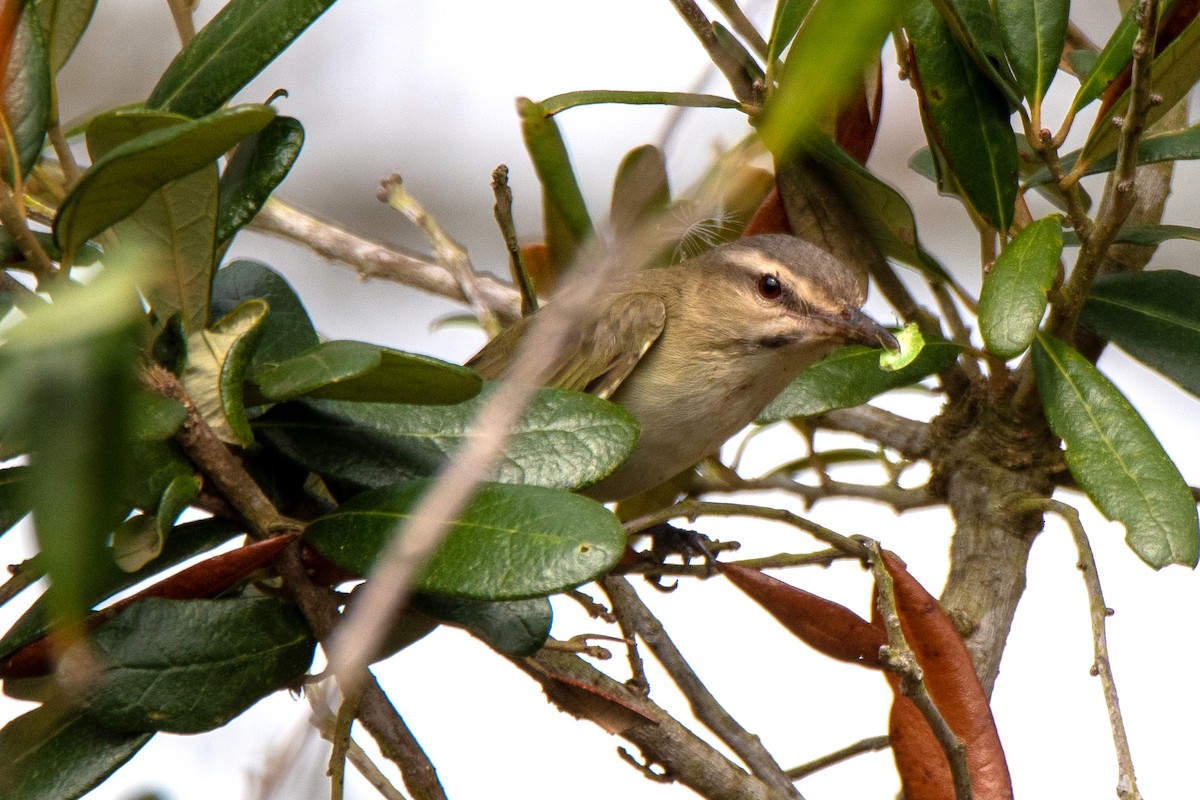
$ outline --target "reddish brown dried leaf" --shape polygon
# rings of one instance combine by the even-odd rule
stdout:
[[[718,569],[737,586],[766,610],[797,637],[818,651],[839,660],[879,669],[879,649],[887,643],[883,631],[843,606],[776,579],[754,569],[728,563],[717,563]]]
[[[760,205],[742,232],[742,237],[760,234],[773,233],[791,234],[792,230],[777,186],[770,192]]]
[[[1177,0],[1164,11],[1159,21],[1155,43],[1155,56],[1160,53],[1179,36],[1188,25],[1195,20],[1200,11],[1200,0]],[[1101,105],[1096,118],[1098,125],[1107,118],[1113,106],[1129,87],[1131,79],[1132,60],[1123,70],[1106,88],[1102,96]]]
[[[884,565],[892,578],[897,608],[905,638],[923,672],[925,685],[933,702],[953,732],[966,745],[968,766],[975,800],[1010,800],[1012,796],[1011,780],[987,698],[975,672],[968,652],[955,626],[938,602],[911,575],[895,555],[885,552],[883,556]],[[898,691],[898,680],[891,674],[889,679],[896,694],[890,726],[893,752],[908,800],[938,800],[954,797],[948,763],[923,717]]]
[[[865,166],[874,145],[879,124],[882,99],[882,62],[877,58],[873,68],[868,68],[859,87],[844,100],[835,122],[833,137],[840,148],[861,164]]]

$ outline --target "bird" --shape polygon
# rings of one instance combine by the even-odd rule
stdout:
[[[898,350],[894,335],[861,310],[866,291],[846,265],[816,245],[786,234],[761,234],[729,242],[671,266],[644,268],[614,281],[594,304],[585,320],[575,328],[561,360],[546,382],[548,386],[590,393],[620,405],[638,421],[642,431],[631,455],[614,472],[580,492],[601,502],[618,502],[652,489],[711,455],[730,437],[753,421],[773,398],[802,371],[848,343]],[[466,363],[486,379],[501,379],[540,310],[505,328]]]

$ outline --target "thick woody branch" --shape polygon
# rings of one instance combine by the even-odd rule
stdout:
[[[928,457],[931,443],[931,433],[929,424],[906,418],[870,405],[863,405],[853,408],[834,410],[814,418],[811,422],[818,427],[826,429],[852,433],[868,441],[872,441],[913,461]]]

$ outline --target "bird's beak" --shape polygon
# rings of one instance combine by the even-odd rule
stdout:
[[[869,316],[857,309],[846,309],[839,315],[827,318],[834,334],[845,344],[861,344],[876,348],[880,347],[895,351],[900,349],[899,343],[894,335]]]

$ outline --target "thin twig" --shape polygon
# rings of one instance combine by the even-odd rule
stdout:
[[[524,317],[536,311],[538,307],[537,292],[524,261],[512,214],[513,196],[508,183],[508,167],[502,164],[493,171],[492,180],[492,188],[495,199],[494,214],[509,254],[510,266],[513,282],[520,292],[521,298],[521,312]]]
[[[193,17],[193,12],[198,4],[198,0],[167,0],[182,46],[186,46],[194,37],[196,32]]]
[[[405,796],[394,786],[360,746],[352,739],[347,738],[346,756],[359,772],[385,800],[406,800]],[[337,734],[337,720],[330,710],[328,694],[324,688],[315,683],[306,686],[304,693],[312,711],[311,720],[323,738],[331,741]]]
[[[82,174],[82,170],[78,164],[61,128],[57,119],[57,111],[55,111],[55,118],[47,129],[47,134],[63,172],[66,185],[68,189],[74,185]]]
[[[0,291],[9,294],[15,306],[27,314],[34,310],[47,304],[44,299],[5,271],[0,270]]]
[[[900,693],[911,700],[924,717],[947,758],[952,776],[957,800],[971,800],[972,792],[965,745],[960,741],[933,702],[923,681],[923,673],[903,634],[891,576],[884,564],[878,542],[871,542],[868,546],[872,554],[872,567],[877,593],[877,605],[888,635],[888,645],[881,649],[881,658],[886,667],[900,677]]]
[[[457,280],[463,294],[481,326],[491,336],[495,335],[502,327],[480,289],[479,277],[463,247],[452,239],[440,224],[404,187],[401,177],[396,173],[382,181],[379,199],[398,211],[422,230],[432,247],[438,263],[445,267]]]
[[[767,55],[767,43],[735,0],[712,0],[713,4],[726,18],[732,28],[761,58],[765,59]]]
[[[932,441],[931,429],[928,423],[910,419],[871,405],[863,405],[853,408],[834,410],[811,419],[811,423],[825,429],[852,433],[865,440],[874,442],[910,460],[920,460],[928,457]]]
[[[805,566],[815,566],[828,567],[835,561],[858,557],[849,555],[842,551],[833,548],[809,553],[783,553],[763,557],[724,562],[759,570]],[[707,564],[677,564],[647,561],[616,567],[613,572],[617,574],[628,574],[695,577],[701,579],[712,577],[712,568]]]
[[[731,749],[747,764],[752,774],[785,796],[800,799],[800,795],[779,765],[762,744],[759,738],[748,732],[723,708],[690,666],[667,634],[661,623],[641,600],[629,582],[624,577],[608,576],[601,581],[612,602],[614,609],[621,608],[621,614],[647,645],[687,700],[694,716]]]
[[[57,274],[58,270],[28,227],[20,199],[15,195],[12,188],[0,181],[0,223],[12,238],[26,259],[26,264],[22,265],[22,269],[27,269],[37,277],[40,286],[49,281]]]
[[[859,755],[882,750],[890,747],[890,741],[888,735],[882,735],[864,739],[821,757],[789,769],[785,772],[792,781],[799,780],[826,768],[837,764]]]
[[[288,238],[331,260],[353,267],[363,279],[381,278],[460,302],[469,302],[459,281],[445,266],[427,257],[404,251],[356,235],[336,225],[300,211],[272,197],[250,225],[251,229]],[[501,322],[510,323],[520,318],[520,300],[517,290],[487,274],[479,274],[476,283],[482,300]]]
[[[784,491],[803,499],[808,507],[820,500],[843,498],[865,499],[881,503],[899,512],[939,505],[942,501],[936,497],[924,486],[911,489],[902,488],[892,485],[876,485],[851,483],[827,479],[819,485],[806,484],[796,481],[785,475],[773,474],[758,478],[746,479],[736,488],[749,491],[771,489]]]
[[[1123,800],[1140,800],[1128,738],[1124,725],[1109,656],[1106,633],[1106,620],[1113,613],[1105,604],[1094,556],[1077,510],[1068,504],[1050,499],[1035,499],[1022,504],[1033,510],[1048,511],[1057,515],[1065,522],[1075,542],[1079,558],[1077,566],[1083,577],[1087,591],[1094,648],[1093,674],[1099,676],[1109,718],[1118,766],[1117,796]]]
[[[707,52],[710,59],[728,80],[736,98],[743,103],[756,103],[756,94],[752,82],[737,58],[722,47],[713,32],[712,24],[704,13],[693,0],[671,0],[672,4],[683,18]]]

